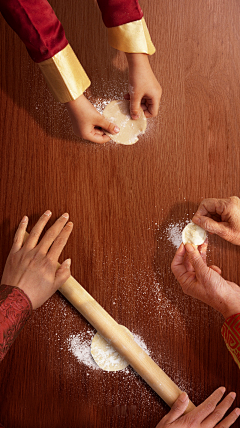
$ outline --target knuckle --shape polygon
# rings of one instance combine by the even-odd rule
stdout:
[[[214,412],[214,418],[216,421],[220,421],[223,417],[224,413],[222,412],[218,409],[217,408]]]
[[[52,257],[48,255],[42,260],[42,267],[46,270],[48,270],[46,271],[52,270],[55,265],[55,263]]]
[[[38,238],[39,234],[37,231],[33,230],[30,232],[31,239],[32,238]]]
[[[206,404],[206,410],[208,413],[209,414],[210,414],[215,410],[216,406],[217,405],[213,402],[215,401],[210,400],[212,401],[210,401],[207,403]]]
[[[54,240],[56,236],[53,231],[51,231],[49,230],[47,234],[47,238],[52,241],[53,240]]]
[[[187,423],[183,426],[187,426],[189,428],[194,428],[198,426],[197,423],[198,425],[198,419],[196,415],[186,414],[184,418],[185,418],[185,421],[183,421]]]
[[[60,247],[64,246],[66,241],[64,237],[58,237],[56,241],[56,245],[59,247]]]

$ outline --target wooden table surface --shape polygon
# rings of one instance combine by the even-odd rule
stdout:
[[[146,134],[133,147],[111,144],[99,146],[74,137],[65,107],[54,101],[37,66],[30,59],[22,43],[1,17],[0,39],[1,43],[1,105],[0,264],[2,270],[17,226],[24,213],[30,217],[29,231],[40,215],[48,208],[53,212],[52,222],[66,210],[74,224],[74,230],[62,257],[72,257],[72,274],[117,321],[130,329],[144,343],[154,360],[190,397],[197,406],[218,386],[225,385],[228,391],[239,391],[239,369],[228,352],[220,333],[223,320],[220,314],[203,304],[184,295],[171,273],[170,266],[183,227],[196,210],[202,198],[239,195],[240,53],[240,3],[234,0],[146,0],[141,3],[157,53],[150,59],[152,67],[163,88],[162,101],[158,117],[148,122]],[[44,306],[35,311],[0,366],[0,419],[6,428],[121,428],[153,428],[168,411],[167,405],[130,369],[112,374],[93,367],[88,351],[94,330],[58,292]],[[94,1],[52,0],[52,5],[65,29],[68,39],[92,81],[92,85],[87,92],[89,98],[100,110],[109,100],[122,98],[128,87],[127,69],[124,55],[109,47],[99,11]],[[240,249],[210,235],[208,257],[210,262],[220,266],[224,277],[236,282],[240,280]],[[235,403],[240,407],[240,394]]]

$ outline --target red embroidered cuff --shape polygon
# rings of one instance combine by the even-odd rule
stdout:
[[[26,294],[19,288],[6,285],[0,285],[0,360],[2,360],[10,347],[18,335],[25,324],[27,320],[30,316],[32,312],[32,305],[30,300]]]
[[[221,331],[221,333],[223,337],[227,347],[229,351],[233,357],[239,368],[240,368],[240,314],[236,314],[228,318],[223,325]]]

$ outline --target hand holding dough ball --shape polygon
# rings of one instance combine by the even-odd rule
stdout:
[[[131,119],[130,112],[130,104],[128,100],[111,101],[106,107],[103,112],[103,116],[111,122],[117,125],[120,129],[120,133],[112,135],[106,132],[106,134],[110,136],[112,140],[118,143],[126,145],[131,145],[137,142],[139,134],[144,134],[147,126],[147,120],[142,109],[139,119],[135,120]]]
[[[185,227],[182,233],[182,240],[184,245],[188,243],[193,245],[198,246],[203,244],[207,236],[206,231],[199,226],[192,222]]]

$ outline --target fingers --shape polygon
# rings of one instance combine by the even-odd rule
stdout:
[[[120,129],[119,128],[116,124],[110,122],[103,116],[100,115],[98,121],[96,122],[99,122],[95,124],[95,126],[99,126],[104,130],[111,134],[115,134],[119,133]]]
[[[39,243],[38,246],[39,251],[43,254],[46,254],[51,246],[58,236],[62,230],[68,220],[69,216],[69,214],[68,213],[64,213],[61,217],[57,219],[57,220],[49,229],[45,234]]]
[[[240,409],[238,408],[236,408],[222,421],[215,427],[218,428],[229,428],[237,419],[240,415]]]
[[[213,198],[207,198],[209,199],[204,199],[200,204],[196,213],[193,218],[195,218],[195,216],[208,216],[206,215],[212,216],[215,214],[221,215],[223,211],[225,206],[223,203],[226,200]]]
[[[180,394],[180,395],[173,405],[169,413],[164,418],[166,423],[169,424],[170,424],[175,421],[181,416],[182,416],[187,408],[189,401],[188,395],[184,392]]]
[[[195,409],[191,412],[194,419],[194,421],[198,421],[199,423],[203,422],[206,418],[214,412],[218,402],[221,400],[225,392],[225,387],[221,387],[216,390],[201,404]],[[210,425],[206,425],[206,427],[208,426],[212,426]]]
[[[37,244],[40,236],[45,226],[49,220],[52,214],[51,211],[47,210],[40,218],[36,224],[31,231],[24,245],[24,248],[29,251],[30,250],[34,248]]]
[[[208,417],[203,421],[202,426],[204,428],[206,428],[210,426],[214,426],[220,421],[221,421],[227,411],[231,406],[236,397],[236,393],[232,392],[231,391],[224,399]],[[234,413],[230,419],[230,422],[234,417],[237,418],[237,415],[235,411]],[[226,425],[226,421],[224,419],[224,424],[222,420],[223,427],[228,427],[231,425]]]
[[[70,276],[71,274],[70,269],[71,263],[71,259],[66,259],[61,265],[58,270],[57,269],[54,285],[55,283],[55,290],[59,289],[67,280]]]
[[[156,117],[158,113],[160,102],[160,97],[157,98],[155,97],[150,98],[144,97],[144,101],[146,106],[145,116],[148,118],[152,117]]]
[[[69,222],[61,231],[54,241],[51,248],[50,249],[48,255],[49,258],[55,261],[58,261],[58,259],[64,248],[68,240],[73,228],[73,223],[71,222]]]
[[[28,223],[28,217],[26,216],[24,216],[20,223],[16,232],[14,238],[13,244],[11,249],[11,253],[15,253],[20,250],[23,244],[24,240],[24,238]]]
[[[210,233],[215,234],[223,238],[226,233],[226,228],[228,225],[228,223],[226,222],[218,222],[206,216],[206,217],[201,216],[201,217],[196,214],[194,218],[192,220],[193,222],[201,227],[205,230]]]
[[[212,265],[208,267],[213,270],[219,274],[220,276],[222,272],[220,268],[214,265]]]

